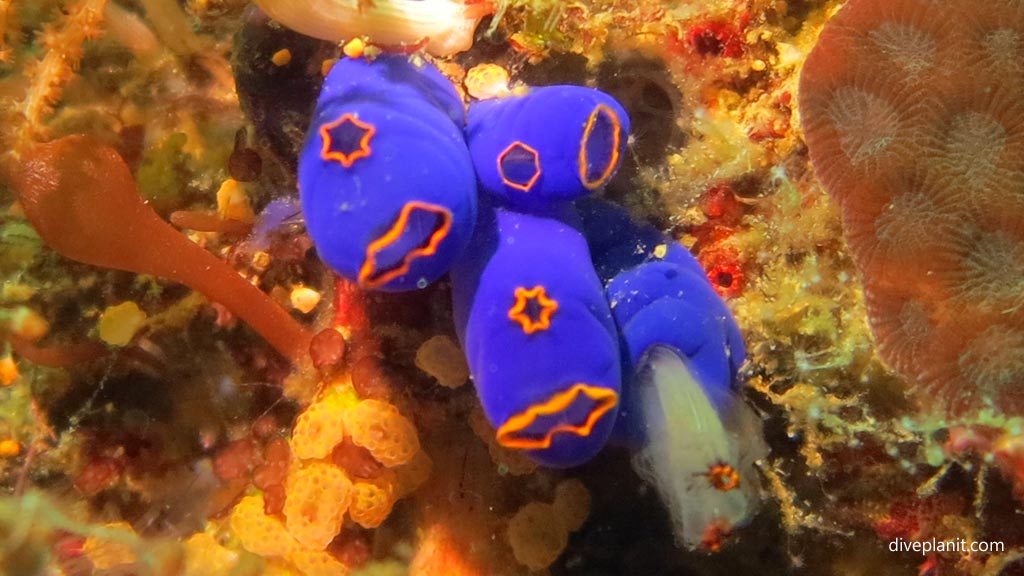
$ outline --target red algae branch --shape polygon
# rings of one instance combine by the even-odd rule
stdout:
[[[158,216],[141,198],[129,169],[116,151],[83,136],[70,136],[26,150],[12,180],[26,215],[46,244],[67,258],[92,265],[152,275],[182,283],[227,308],[259,333],[281,354],[297,362],[307,355],[312,335],[268,296],[236,273],[230,266],[190,241]]]

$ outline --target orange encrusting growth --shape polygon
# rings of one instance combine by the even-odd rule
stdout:
[[[950,414],[960,414],[993,406],[1008,414],[1024,413],[1024,222],[1024,50],[1024,4],[1004,2],[991,3],[980,11],[976,2],[957,0],[943,3],[941,10],[928,0],[850,0],[826,27],[805,65],[800,85],[800,110],[812,162],[827,191],[842,207],[844,227],[856,262],[863,276],[871,323],[883,360],[921,388],[923,401]]]
[[[141,199],[129,168],[115,150],[83,136],[69,136],[25,150],[20,163],[8,174],[29,220],[47,245],[67,258],[92,265],[152,275],[182,283],[223,305],[263,336],[281,354],[296,361],[308,355],[311,334],[268,296],[243,278],[231,267],[188,239],[163,220]]]

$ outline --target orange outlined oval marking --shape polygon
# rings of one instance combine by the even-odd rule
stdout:
[[[515,189],[528,193],[541,176],[542,172],[539,154],[537,150],[518,140],[511,144],[497,156],[497,169],[503,183]],[[533,163],[533,172],[529,178],[511,178],[506,173],[506,160],[513,162],[517,165],[524,163]]]
[[[339,161],[344,167],[349,168],[359,159],[369,157],[372,153],[370,142],[376,132],[376,127],[372,124],[361,121],[353,113],[345,113],[339,118],[320,127],[319,132],[323,143],[321,151],[321,158],[326,161]],[[344,126],[349,123],[356,129],[362,132],[358,141],[358,146],[351,146],[352,150],[348,151],[335,149],[336,140],[333,131]]]
[[[545,449],[551,446],[554,437],[558,434],[573,434],[580,437],[586,437],[590,435],[598,421],[618,404],[618,394],[615,390],[581,383],[577,383],[567,390],[555,394],[545,401],[531,406],[522,412],[514,415],[498,428],[496,435],[498,443],[508,448],[521,449]],[[540,418],[562,413],[571,408],[580,398],[594,403],[583,423],[577,424],[566,422],[561,422],[545,431],[542,435],[534,435],[527,432]]]
[[[448,208],[420,201],[411,201],[406,203],[392,226],[381,236],[367,246],[366,258],[359,271],[358,284],[365,288],[377,288],[408,272],[413,261],[418,258],[434,255],[440,244],[449,235],[452,224],[452,215]],[[405,254],[397,265],[385,270],[377,270],[377,258],[380,253],[398,241],[407,230],[412,214],[418,210],[434,214],[439,220],[425,243]]]
[[[588,118],[580,144],[578,159],[580,181],[587,188],[592,190],[604,185],[611,177],[619,162],[619,149],[621,142],[621,123],[615,111],[607,105],[600,104],[593,110]],[[611,153],[606,164],[597,179],[590,180],[590,162],[588,147],[598,122],[603,117],[610,126],[612,134]]]
[[[550,328],[552,315],[558,310],[558,301],[549,298],[543,285],[538,285],[530,289],[523,287],[517,287],[514,292],[515,302],[508,312],[508,317],[512,320],[518,322],[527,335]],[[537,318],[532,317],[531,303],[536,306]]]

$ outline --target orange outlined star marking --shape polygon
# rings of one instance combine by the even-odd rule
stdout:
[[[508,312],[508,317],[521,325],[523,330],[527,335],[550,328],[552,315],[558,310],[558,303],[547,296],[544,286],[538,285],[530,289],[523,287],[517,287],[514,292],[515,302]],[[535,320],[531,312],[537,312]]]
[[[505,447],[517,449],[545,449],[551,446],[554,436],[561,433],[567,433],[582,437],[589,436],[600,419],[618,404],[618,393],[611,389],[578,382],[568,389],[555,394],[544,402],[533,405],[522,412],[511,416],[496,432],[497,441]],[[582,397],[594,403],[584,422],[579,424],[560,422],[547,430],[540,436],[523,434],[541,417],[555,415],[567,411]]]
[[[340,162],[344,167],[350,168],[357,159],[369,157],[372,152],[370,145],[371,140],[377,131],[374,125],[360,121],[353,113],[345,113],[338,119],[321,126],[319,132],[323,143],[321,154],[323,160],[334,160]],[[336,136],[333,132],[341,127],[351,133],[353,129],[361,131],[358,143],[358,147],[351,145],[351,142],[345,142],[352,150],[348,151],[336,148]]]
[[[529,192],[532,187],[536,184],[542,173],[539,153],[533,148],[522,142],[517,140],[511,144],[498,155],[497,162],[497,166],[499,174],[503,182],[510,187],[525,192]],[[530,177],[524,182],[520,182],[509,178],[506,174],[505,162],[507,158],[513,162],[523,162],[525,161],[533,163],[533,171]],[[508,158],[511,154],[512,158]]]

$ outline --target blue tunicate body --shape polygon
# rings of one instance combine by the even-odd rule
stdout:
[[[538,462],[553,467],[575,466],[590,459],[603,447],[615,424],[620,391],[620,358],[614,323],[583,236],[559,215],[528,215],[501,208],[483,208],[472,245],[452,272],[454,309],[457,327],[484,411],[497,430],[498,441],[507,447],[525,450]]]
[[[614,174],[625,151],[630,127],[628,114],[615,99],[601,91],[579,86],[549,86],[532,89],[525,94],[475,102],[470,108],[467,129],[467,140],[482,188],[503,205],[529,211],[541,209],[584,196],[604,186]]]
[[[601,201],[587,200],[575,203],[597,267],[606,285],[606,294],[619,330],[623,351],[624,394],[623,405],[617,436],[631,445],[643,440],[645,427],[636,408],[637,399],[630,382],[641,366],[645,355],[653,346],[663,346],[675,352],[689,368],[715,406],[724,411],[733,400],[733,391],[739,369],[745,358],[745,349],[740,331],[728,308],[715,291],[699,263],[687,250],[651,226],[634,222],[623,209]]]
[[[463,135],[465,116],[462,102],[451,83],[432,65],[412,63],[407,57],[383,55],[370,62],[362,59],[341,59],[327,77],[315,109],[310,132],[300,158],[298,175],[302,208],[308,230],[322,260],[341,275],[368,289],[405,290],[420,288],[444,275],[468,243],[476,217],[477,199],[475,176]]]

